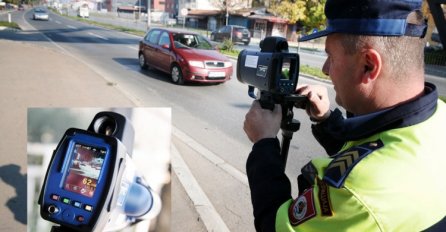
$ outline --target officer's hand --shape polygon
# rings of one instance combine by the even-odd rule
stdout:
[[[275,138],[279,130],[282,117],[282,111],[280,105],[276,104],[273,111],[266,109],[261,108],[259,101],[254,101],[250,109],[246,115],[243,128],[246,134],[251,141],[255,143],[262,139],[267,138]]]
[[[307,96],[308,102],[305,107],[307,113],[313,121],[317,121],[321,122],[328,118],[330,114],[330,103],[327,90],[325,87],[317,85],[303,85],[296,88],[296,93],[302,95]]]

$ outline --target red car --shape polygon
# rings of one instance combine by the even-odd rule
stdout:
[[[198,34],[191,32],[178,31],[169,29],[162,29],[156,28],[150,30],[140,42],[139,47],[139,64],[142,69],[146,69],[152,67],[171,74],[172,82],[182,85],[186,80],[192,82],[215,83],[221,83],[230,80],[233,72],[232,62],[228,58],[217,51],[206,38]]]

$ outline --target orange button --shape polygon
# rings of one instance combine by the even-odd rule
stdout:
[[[84,217],[82,216],[78,216],[77,219],[77,221],[82,222],[84,221]]]

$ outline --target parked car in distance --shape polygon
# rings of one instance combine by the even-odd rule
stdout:
[[[24,5],[22,4],[21,3],[18,7],[18,11],[24,11],[25,9]]]
[[[46,9],[40,8],[35,8],[33,14],[33,19],[36,20],[44,20],[48,21],[49,19],[49,15]]]
[[[80,6],[78,10],[78,17],[84,18],[88,18],[89,16],[89,10],[88,5],[82,5],[84,6]]]
[[[216,41],[223,41],[226,39],[231,39],[232,37],[232,42],[237,43],[243,43],[247,46],[250,42],[251,36],[249,31],[246,27],[234,25],[228,25],[222,27],[217,30],[212,32],[211,35],[211,40]]]
[[[197,33],[164,28],[154,28],[149,31],[139,43],[139,50],[138,54],[140,67],[144,69],[151,67],[170,74],[172,82],[180,85],[186,82],[221,83],[230,80],[233,72],[233,67],[232,62],[228,58],[217,51],[206,38]]]

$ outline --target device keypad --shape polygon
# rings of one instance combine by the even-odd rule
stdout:
[[[55,201],[60,201],[65,204],[71,205],[77,208],[80,208],[86,211],[91,212],[93,211],[93,206],[86,204],[81,203],[83,202],[76,201],[66,197],[62,197],[56,194],[52,194],[51,193],[50,198]],[[78,216],[77,219],[78,221],[82,221],[85,219],[81,216]],[[81,217],[82,219],[79,218]]]

